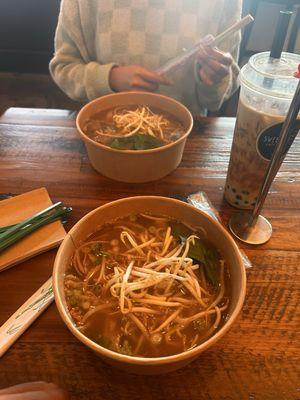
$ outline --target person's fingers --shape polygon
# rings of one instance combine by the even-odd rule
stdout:
[[[163,75],[159,75],[161,80],[161,83],[159,83],[163,85],[170,86],[174,84],[174,82],[172,80],[167,77]]]
[[[54,390],[52,390],[52,396],[54,397],[49,397],[49,400],[69,400],[69,398],[68,394],[64,389],[58,388]]]
[[[0,400],[68,400],[68,396],[67,395],[63,390],[59,389],[53,389],[55,390],[39,391],[29,391],[21,393],[1,394],[0,396]]]
[[[137,75],[132,80],[131,84],[131,88],[133,89],[137,88],[149,91],[156,91],[158,88],[158,83],[154,82],[150,82]]]
[[[208,66],[204,65],[202,68],[202,69],[207,77],[215,84],[217,84],[223,80],[224,76],[223,74],[219,74],[217,73],[212,69]]]
[[[137,73],[143,80],[153,83],[161,84],[166,85],[170,85],[170,84],[169,80],[165,77],[153,71],[151,71],[145,68],[140,67],[140,68]]]
[[[137,87],[133,87],[127,91],[132,92],[142,92],[149,91],[142,88]]]
[[[204,84],[208,86],[212,86],[214,83],[214,82],[211,78],[209,73],[203,68],[201,68],[199,72],[199,75],[201,80]]]
[[[3,389],[0,390],[0,395],[8,394],[21,393],[31,391],[35,391],[50,390],[58,388],[58,386],[52,383],[48,383],[43,381],[38,381],[34,382],[30,382],[17,385]]]
[[[199,51],[198,58],[198,62],[201,67],[199,73],[201,78],[207,85],[211,85],[213,83],[218,83],[226,76],[230,73],[230,64],[228,60],[224,64],[218,60],[225,61],[227,58],[227,55],[223,56],[219,56],[219,51],[215,52],[218,54],[217,58],[212,58],[210,54],[213,54],[214,50],[211,51],[207,48],[202,47]],[[229,58],[231,59],[231,55]]]
[[[139,91],[156,92],[158,90],[158,86],[156,86],[152,84],[148,84],[144,83],[146,84],[141,84],[137,86],[133,86],[128,90],[131,91]]]
[[[226,66],[222,64],[215,60],[211,59],[206,59],[208,60],[203,60],[202,65],[203,68],[204,66],[208,69],[211,69],[217,75],[221,78],[225,77],[229,72],[230,71],[229,66]]]
[[[199,57],[208,60],[208,59],[212,59],[217,61],[222,64],[228,66],[232,65],[233,60],[231,55],[232,54],[223,52],[216,48],[213,48],[209,46],[202,46],[199,51]]]

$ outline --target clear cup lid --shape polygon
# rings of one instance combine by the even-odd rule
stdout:
[[[276,59],[270,58],[270,52],[263,52],[250,57],[249,62],[242,69],[240,77],[242,83],[257,91],[276,97],[287,98],[292,98],[295,92],[299,79],[294,77],[294,73],[298,71],[298,66],[300,63],[300,55],[283,52],[280,59]]]

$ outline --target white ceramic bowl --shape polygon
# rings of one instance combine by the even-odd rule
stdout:
[[[95,169],[105,176],[118,181],[133,183],[139,183],[157,180],[165,176],[177,168],[182,158],[186,140],[192,129],[193,123],[193,119],[191,114],[186,107],[172,98],[153,93],[141,92],[122,92],[101,97],[92,101],[84,106],[79,113],[76,120],[77,129],[85,144],[90,162]],[[182,124],[186,132],[181,138],[174,142],[167,145],[152,149],[146,150],[117,150],[96,142],[91,139],[83,132],[82,128],[85,122],[93,115],[98,112],[116,107],[130,105],[146,105],[150,107],[154,107],[174,115]]]
[[[236,244],[227,231],[213,219],[190,205],[174,199],[151,196],[142,196],[121,199],[107,204],[92,211],[80,220],[69,232],[59,248],[54,265],[53,282],[56,305],[63,320],[72,333],[83,343],[103,358],[106,362],[128,371],[143,374],[156,374],[168,372],[182,367],[190,362],[215,343],[229,330],[240,312],[244,301],[246,286],[246,277],[243,262]],[[117,353],[102,347],[88,338],[77,329],[68,311],[64,291],[64,277],[71,258],[76,247],[103,224],[134,213],[143,213],[145,212],[160,215],[165,215],[192,226],[202,226],[206,231],[210,240],[219,250],[229,266],[231,289],[231,296],[228,311],[229,317],[221,328],[210,338],[195,348],[172,356],[152,358],[145,358],[128,356]]]

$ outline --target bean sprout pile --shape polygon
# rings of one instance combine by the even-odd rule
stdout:
[[[101,345],[117,352],[129,355],[149,357],[164,356],[191,349],[206,340],[221,324],[222,316],[228,305],[225,283],[225,264],[222,259],[218,259],[218,274],[219,284],[217,288],[212,286],[205,275],[203,265],[194,261],[188,254],[200,236],[193,232],[182,243],[172,233],[170,219],[145,214],[141,214],[103,227],[94,237],[81,245],[75,252],[70,269],[65,278],[65,291],[70,313],[81,331]]]
[[[160,112],[155,112],[145,105],[120,107],[100,113],[93,118],[87,121],[83,130],[95,140],[108,145],[112,139],[125,139],[134,138],[141,135],[149,137],[156,141],[160,145],[167,144],[180,138],[184,133],[184,129],[181,123],[169,114]]]

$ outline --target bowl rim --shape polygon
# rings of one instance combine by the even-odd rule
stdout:
[[[156,93],[140,91],[128,91],[126,92],[113,93],[106,95],[102,96],[95,99],[86,104],[82,107],[77,115],[76,120],[76,127],[79,134],[83,140],[97,147],[111,152],[125,154],[148,154],[153,153],[160,152],[182,142],[188,137],[192,130],[193,126],[193,117],[191,113],[185,105],[178,101],[168,96]],[[185,134],[175,141],[165,145],[151,149],[139,150],[125,150],[115,149],[97,142],[88,137],[82,130],[80,126],[80,121],[82,113],[92,104],[97,103],[104,99],[112,97],[122,97],[130,94],[131,95],[139,95],[154,97],[159,97],[176,104],[183,109],[188,116],[190,120],[189,126]]]
[[[59,248],[55,258],[53,270],[53,288],[56,305],[63,321],[67,326],[73,335],[85,345],[97,353],[112,360],[127,364],[148,366],[153,365],[160,365],[171,364],[194,358],[223,337],[229,330],[241,311],[245,299],[246,291],[246,274],[244,265],[240,251],[234,240],[226,229],[212,217],[192,205],[179,200],[162,196],[132,196],[109,202],[89,212],[76,223],[67,234]],[[125,202],[145,199],[153,199],[176,203],[193,211],[201,214],[220,230],[230,243],[234,251],[238,261],[238,266],[241,273],[241,288],[237,304],[228,320],[225,323],[216,333],[204,342],[192,349],[174,355],[159,357],[150,357],[152,358],[130,356],[121,354],[108,349],[96,343],[79,331],[72,319],[69,315],[63,304],[59,291],[59,261],[63,254],[64,248],[68,238],[72,238],[72,233],[78,229],[78,226],[95,214],[101,209],[110,207],[115,204],[120,204]]]

